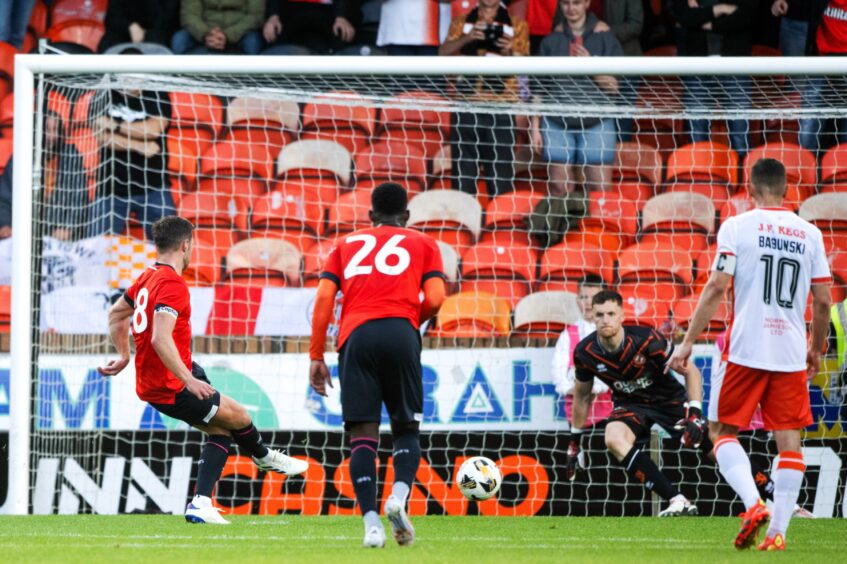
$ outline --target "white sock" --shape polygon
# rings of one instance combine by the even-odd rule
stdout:
[[[782,451],[774,476],[774,509],[767,535],[772,536],[780,533],[785,535],[787,529],[799,496],[805,469],[802,454],[795,451]]]
[[[373,511],[368,511],[363,517],[366,528],[369,529],[374,526],[382,527],[382,525],[377,512]]]
[[[714,450],[720,473],[741,499],[748,510],[759,501],[760,497],[754,480],[752,476],[750,460],[735,436],[721,436],[715,443]]]
[[[391,495],[398,499],[401,503],[405,503],[408,496],[410,490],[409,485],[403,482],[394,482]]]
[[[192,503],[195,507],[200,508],[211,507],[212,503],[211,498],[204,496],[199,495],[195,495],[193,499],[192,498]]]

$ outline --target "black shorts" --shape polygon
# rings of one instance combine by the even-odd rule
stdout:
[[[638,441],[649,439],[651,427],[656,423],[672,437],[680,437],[683,432],[673,429],[678,421],[685,418],[685,405],[681,403],[662,404],[626,403],[616,404],[607,421],[609,423],[618,421],[627,425],[633,431]]]
[[[184,389],[177,393],[173,404],[149,403],[153,408],[165,415],[185,422],[191,425],[206,426],[217,412],[220,405],[221,398],[220,393],[216,391],[213,397],[207,400],[200,400],[186,389]],[[204,370],[195,362],[192,366],[192,373],[197,379],[209,382]]]
[[[380,421],[383,402],[391,420],[399,422],[422,421],[423,396],[420,335],[406,319],[386,318],[368,321],[352,331],[339,352],[339,373],[341,385],[341,399],[343,420],[347,423]]]

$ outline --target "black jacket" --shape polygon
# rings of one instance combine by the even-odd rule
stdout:
[[[144,42],[149,43],[155,43],[170,47],[172,35],[179,29],[179,0],[110,0],[105,18],[105,32],[98,46],[98,52],[102,53],[112,46],[131,41],[128,29],[131,23],[136,22],[146,30]]]
[[[680,27],[678,35],[677,47],[679,56],[707,56],[711,55],[730,56],[750,56],[752,52],[753,36],[753,19],[756,0],[701,0],[698,8],[689,8],[687,0],[674,0],[674,16]],[[713,13],[713,6],[718,3],[733,4],[739,7],[732,15],[724,15],[716,18]],[[703,30],[702,26],[710,21],[712,25],[712,31]]]

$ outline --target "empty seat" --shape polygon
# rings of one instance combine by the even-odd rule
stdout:
[[[643,182],[653,186],[659,185],[661,181],[662,161],[659,152],[656,148],[635,142],[625,142],[617,144],[616,161],[612,168],[612,175],[614,180]]]
[[[220,245],[217,241],[209,241],[203,237],[195,236],[192,246],[192,250],[188,268],[181,274],[188,284],[194,286],[211,286],[216,284],[222,279],[223,261],[231,246]]]
[[[328,206],[328,218],[325,234],[342,234],[369,227],[371,223],[369,212],[371,208],[371,191],[359,189],[352,190],[342,193],[333,205]]]
[[[181,193],[195,190],[197,186],[197,179],[199,171],[199,159],[195,144],[182,143],[173,138],[168,136],[167,143],[167,152],[168,162],[167,167],[172,176],[172,185],[174,185],[179,189],[174,191]]]
[[[508,302],[488,293],[462,292],[447,297],[438,312],[437,325],[434,335],[449,338],[486,338],[502,336],[508,336],[510,329],[510,311]]]
[[[658,195],[650,199],[643,208],[642,229],[646,233],[652,231],[661,232],[697,232],[709,235],[714,231],[715,219],[715,209],[711,200],[700,194],[679,192]]]
[[[718,338],[726,331],[731,317],[729,303],[725,300],[721,300],[718,309],[713,317],[708,323],[700,338],[704,340],[713,340]],[[682,328],[687,330],[699,300],[699,294],[695,294],[681,299],[673,305],[673,317],[676,323]]]
[[[13,139],[3,138],[0,141],[0,174],[4,170],[9,160],[12,155],[13,147]]]
[[[794,143],[782,142],[769,142],[750,151],[744,161],[744,183],[749,185],[750,177],[750,171],[757,161],[762,158],[775,158],[784,164],[786,171],[786,178],[789,185],[796,186],[799,191],[799,201],[803,201],[814,193],[817,183],[817,162],[813,153]]]
[[[71,19],[58,23],[53,23],[46,35],[47,39],[55,43],[71,43],[82,46],[88,49],[93,53],[97,51],[98,45],[105,31],[104,24],[100,21],[81,19]]]
[[[283,240],[267,238],[252,238],[239,242],[232,246],[227,254],[226,271],[227,277],[232,281],[241,285],[262,286],[299,286],[302,256],[300,251],[293,245]]]
[[[450,113],[444,109],[450,102],[437,94],[421,91],[413,91],[400,94],[389,100],[388,105],[381,110],[379,139],[403,143],[418,150],[428,158],[434,157],[449,138],[450,126]]]
[[[847,251],[838,251],[829,255],[828,258],[833,279],[833,283],[831,290],[833,303],[838,303],[843,301],[847,296]]]
[[[15,47],[7,43],[0,41],[0,97],[4,97],[8,94],[12,92],[12,86],[14,75],[14,56],[18,52]]]
[[[536,290],[549,289],[566,289],[575,292],[578,282],[587,275],[595,275],[600,277],[608,284],[612,282],[615,257],[615,252],[603,249],[597,246],[566,240],[547,249],[540,259]],[[554,285],[549,282],[566,282],[567,284]]]
[[[222,129],[224,109],[220,99],[213,95],[201,93],[187,92],[171,92],[170,96],[172,112],[170,126],[168,134],[185,143],[195,144],[198,148],[198,153],[204,152],[214,141]]]
[[[700,252],[695,259],[695,269],[696,273],[694,283],[694,292],[698,293],[707,282],[711,274],[711,270],[716,256],[717,244],[712,244],[707,248]]]
[[[279,150],[286,144],[295,138],[299,130],[300,119],[299,106],[295,101],[264,98],[244,97],[236,97],[229,102],[226,114],[229,131],[227,138],[241,142],[264,145],[275,151]]]
[[[317,286],[325,261],[332,249],[335,247],[337,240],[333,239],[322,239],[311,246],[303,255],[303,287],[312,287]]]
[[[569,325],[577,323],[581,316],[577,303],[576,295],[570,292],[558,291],[544,291],[530,294],[522,299],[515,308],[513,333],[521,336],[554,339]]]
[[[641,285],[637,286],[624,286],[619,288],[623,301],[623,310],[625,323],[639,325],[658,329],[668,322],[671,316],[670,306],[674,301],[658,297],[649,285]]]
[[[7,285],[0,286],[0,333],[9,333],[11,329],[11,286]]]
[[[33,5],[33,9],[28,24],[28,30],[32,32],[37,37],[41,37],[46,33],[48,26],[48,9],[42,0],[36,0]]]
[[[452,166],[451,149],[450,145],[444,145],[438,149],[432,158],[431,173],[431,178],[429,184],[429,189],[452,189]]]
[[[522,190],[511,192],[494,197],[490,200],[485,209],[485,225],[488,230],[502,229],[525,228],[526,220],[544,196],[542,193],[535,191]]]
[[[614,192],[592,191],[588,196],[588,215],[580,221],[580,228],[585,240],[589,240],[604,248],[619,249],[633,242],[635,238],[638,225],[638,207],[634,202]]]
[[[324,218],[324,207],[320,204],[317,190],[306,186],[298,186],[281,183],[271,192],[254,200],[251,228],[266,237],[282,237],[302,250],[309,248],[317,239],[322,230]]]
[[[686,249],[680,249],[658,242],[651,241],[645,244],[640,242],[625,249],[618,255],[618,276],[622,282],[669,282],[689,285],[693,282],[692,259],[690,251]]]
[[[666,173],[666,183],[721,183],[732,186],[738,185],[738,155],[731,149],[725,145],[711,141],[701,141],[684,145],[672,153],[668,159]]]
[[[822,230],[832,230],[843,231],[847,230],[847,193],[841,193],[831,192],[816,195],[811,197],[804,201],[799,210],[799,215],[804,219],[814,224]]]
[[[50,20],[54,25],[60,23],[73,20],[90,20],[104,22],[109,0],[56,0],[51,3],[50,16]]]
[[[374,142],[367,150],[360,153],[355,160],[356,166],[356,189],[370,189],[384,182],[396,182],[403,186],[411,197],[415,194],[421,192],[426,188],[427,166],[426,157],[420,148],[394,140]]]
[[[459,275],[459,255],[453,247],[442,241],[437,241],[442,260],[443,271],[446,277],[448,285],[452,285],[457,282]]]
[[[273,160],[267,148],[255,145],[250,145],[229,141],[213,144],[200,156],[200,173],[197,184],[198,190],[219,194],[236,195],[249,201],[258,196],[267,192],[269,179],[273,177]]]
[[[847,143],[842,143],[832,148],[825,153],[821,160],[820,192],[836,191],[837,192],[843,192],[847,191]]]
[[[528,246],[518,245],[507,247],[489,243],[480,243],[467,250],[462,256],[462,291],[486,291],[509,301],[511,306],[516,305],[518,301],[529,293],[535,278],[536,258],[534,250]]]
[[[366,147],[375,130],[376,122],[376,108],[368,103],[365,98],[354,92],[335,92],[316,97],[314,102],[306,104],[303,114],[303,129],[301,133],[301,140],[320,139],[330,140],[342,145],[352,154],[356,154]]]
[[[323,205],[329,205],[338,198],[340,189],[351,185],[352,165],[350,153],[342,144],[326,140],[313,139],[293,142],[283,148],[277,160],[277,175],[287,183],[310,187],[316,190]]]
[[[422,193],[411,199],[408,206],[410,214],[409,227],[414,227],[429,234],[435,238],[451,245],[460,253],[473,244],[479,237],[481,229],[481,207],[474,197],[462,192],[451,190],[435,190]]]
[[[11,93],[4,97],[0,103],[0,136],[12,138],[12,130],[14,122],[14,95]]]
[[[182,195],[179,206],[179,215],[193,223],[196,227],[231,228],[238,226],[246,226],[246,219],[238,217],[247,213],[242,200],[230,194],[209,192],[193,192]]]

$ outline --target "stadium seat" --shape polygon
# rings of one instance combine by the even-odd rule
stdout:
[[[320,204],[317,189],[308,186],[279,182],[270,193],[255,199],[252,211],[252,230],[259,233],[264,237],[280,237],[290,242],[303,252],[317,240],[322,230],[324,219],[324,207]]]
[[[108,5],[108,0],[55,0],[51,3],[50,16],[50,20],[53,25],[59,24],[67,21],[80,20],[89,20],[101,22],[105,22],[105,17]]]
[[[14,65],[14,57],[18,51],[10,44],[0,41],[0,99],[13,91]]]
[[[285,145],[293,140],[298,135],[300,122],[299,105],[294,101],[263,98],[243,97],[236,97],[230,101],[227,107],[226,115],[228,130],[227,139],[249,144],[265,145],[275,154]]]
[[[726,145],[710,141],[702,141],[688,144],[671,153],[668,159],[666,171],[667,192],[685,191],[701,193],[720,206],[729,198],[731,190],[738,182],[738,155]]]
[[[391,181],[402,185],[407,191],[410,198],[426,189],[427,169],[426,157],[420,148],[396,140],[377,141],[366,150],[359,153],[355,160],[356,178],[356,190],[364,189],[368,191],[381,183]]]
[[[199,236],[195,233],[191,255],[188,268],[181,274],[188,285],[195,286],[214,286],[222,279],[223,267],[223,260],[232,245],[225,246],[217,241],[210,241],[205,237]]]
[[[178,209],[180,216],[194,223],[195,227],[223,228],[230,229],[237,227],[241,229],[246,225],[239,221],[239,216],[247,212],[242,207],[245,201],[232,194],[200,191],[187,193],[181,196]]]
[[[716,242],[702,251],[695,257],[695,276],[693,289],[694,293],[698,293],[709,279],[716,255],[717,247]]]
[[[432,156],[431,173],[431,177],[429,183],[429,189],[452,189],[452,180],[451,176],[452,170],[452,162],[450,145],[444,145]]]
[[[508,336],[510,331],[510,309],[507,301],[487,293],[461,292],[446,298],[439,311],[437,319],[437,325],[433,335],[444,338],[486,338],[502,336]]]
[[[371,206],[371,190],[356,189],[344,192],[338,198],[335,203],[328,207],[328,218],[325,231],[325,235],[342,234],[369,227],[371,223],[369,213]]]
[[[622,142],[617,144],[615,164],[611,167],[613,180],[642,182],[654,187],[661,183],[662,173],[662,161],[658,150],[654,147],[634,142]]]
[[[748,211],[755,207],[755,203],[744,188],[743,190],[731,198],[721,207],[720,211],[719,220],[721,224],[727,219]]]
[[[618,255],[618,276],[621,282],[666,282],[679,283],[687,286],[693,282],[693,263],[690,250],[681,249],[665,244],[659,239],[646,242],[640,242],[625,249]]]
[[[474,197],[462,192],[451,190],[435,190],[421,193],[410,200],[408,207],[410,214],[408,225],[427,233],[436,239],[445,242],[453,247],[461,254],[478,239],[481,231],[481,207]]]
[[[714,206],[711,200],[702,194],[683,192],[673,192],[655,196],[645,204],[642,214],[642,233],[641,242],[645,244],[650,240],[659,245],[667,243],[680,250],[685,250],[694,256],[708,245],[708,237],[713,233],[716,219]]]
[[[352,165],[350,153],[344,146],[336,142],[318,139],[295,141],[283,147],[277,160],[277,177],[282,179],[286,184],[292,184],[312,188],[317,191],[320,205],[329,206],[339,197],[339,190],[350,185],[352,173],[351,169]]]
[[[615,257],[615,252],[603,249],[597,246],[566,240],[547,249],[540,258],[536,292],[545,289],[565,289],[574,292],[579,281],[587,275],[594,275],[599,276],[608,284],[612,283]]]
[[[445,275],[448,288],[448,294],[451,287],[455,285],[459,278],[459,255],[453,247],[442,241],[437,241],[442,260],[443,271]]]
[[[663,327],[671,318],[671,311],[670,306],[674,301],[658,294],[653,284],[641,284],[639,285],[621,285],[618,289],[623,297],[624,322],[658,329]]]
[[[7,285],[0,286],[0,333],[9,333],[11,329],[11,286]]]
[[[479,243],[466,251],[462,256],[461,270],[462,278],[462,291],[486,291],[509,301],[513,308],[519,300],[530,292],[535,278],[536,258],[534,250],[528,246],[517,246],[506,247],[488,243]]]
[[[676,182],[665,186],[665,193],[673,193],[678,192],[699,194],[704,196],[711,200],[716,208],[722,207],[732,196],[731,189],[728,185],[717,183],[687,183],[683,182],[677,183]]]
[[[303,287],[316,287],[318,284],[319,276],[322,271],[324,262],[335,245],[337,241],[335,238],[327,238],[319,241],[312,245],[303,255]]]
[[[273,176],[273,159],[267,148],[256,145],[249,145],[231,141],[224,141],[211,146],[200,156],[200,173],[197,183],[198,191],[216,194],[236,195],[249,202],[268,192],[268,184]]]
[[[196,145],[188,143],[182,143],[171,137],[167,137],[167,144],[168,170],[171,174],[172,186],[175,182],[180,194],[197,189],[197,179],[199,171],[199,157],[196,151]]]
[[[585,240],[594,242],[601,247],[618,250],[634,242],[638,226],[638,207],[634,202],[614,192],[593,191],[588,194],[588,215],[580,221],[580,229]]]
[[[833,279],[833,283],[831,289],[833,303],[838,303],[843,301],[847,296],[847,251],[840,251],[840,250],[828,255],[828,258]]]
[[[532,293],[520,300],[514,310],[514,320],[513,335],[539,338],[556,339],[565,328],[569,325],[575,324],[581,317],[575,294],[562,291],[545,291]]]
[[[0,141],[0,174],[4,170],[9,160],[12,155],[13,147],[13,139],[3,138]]]
[[[4,97],[0,103],[0,137],[12,138],[13,127],[14,123],[14,95],[11,93]]]
[[[843,143],[832,148],[825,153],[821,159],[820,184],[820,192],[847,192],[847,143]]]
[[[821,230],[847,231],[847,193],[829,192],[813,196],[804,201],[799,210],[800,217],[814,224]]]
[[[700,337],[701,340],[714,340],[723,335],[727,328],[730,318],[730,312],[729,303],[725,300],[721,300],[718,309],[713,317],[709,322]],[[694,294],[681,299],[674,304],[672,310],[675,323],[684,330],[687,330],[699,300],[699,294]]]
[[[92,102],[96,95],[95,91],[87,91],[80,95],[74,102],[71,117],[70,125],[72,128],[81,127],[89,127],[91,123],[90,120],[90,107]]]
[[[239,242],[232,246],[227,254],[226,267],[226,275],[229,280],[240,285],[273,287],[292,286],[299,286],[301,269],[302,253],[293,245],[280,239],[264,238],[252,238]]]
[[[497,196],[491,199],[485,209],[485,228],[489,230],[526,228],[526,220],[545,195],[541,192],[525,190],[518,190]]]
[[[319,96],[313,102],[306,104],[303,114],[303,127],[300,140],[318,139],[334,141],[346,148],[348,152],[354,155],[365,148],[374,133],[376,125],[376,107],[367,101],[360,95],[351,91],[341,91]]]
[[[417,149],[429,159],[435,156],[441,149],[442,144],[449,140],[450,128],[450,113],[442,109],[448,105],[448,100],[436,94],[422,91],[412,91],[400,94],[388,100],[388,105],[381,110],[380,124],[378,136],[380,141],[395,141]]]
[[[40,37],[44,35],[48,28],[48,22],[49,12],[46,6],[42,0],[35,0],[27,28],[36,37]],[[29,50],[25,50],[25,52],[29,52]]]
[[[212,144],[219,134],[222,127],[224,110],[223,105],[219,98],[210,94],[187,92],[171,92],[170,97],[172,109],[171,123],[167,134],[183,143],[195,144],[198,148],[198,153],[202,153]]]
[[[47,94],[47,108],[49,112],[51,112],[59,117],[64,125],[70,124],[71,120],[71,109],[72,105],[68,98],[58,91],[54,90],[50,90]]]
[[[817,185],[817,162],[813,153],[794,143],[782,142],[769,142],[750,151],[744,161],[744,183],[749,184],[751,168],[761,158],[774,158],[780,160],[785,165],[787,182],[790,185],[796,186],[799,191],[799,202],[803,201],[815,192]]]
[[[53,23],[47,33],[45,37],[54,43],[71,43],[85,47],[93,53],[97,51],[98,45],[105,31],[104,25],[102,21],[91,20],[87,19],[70,19],[59,23]]]

